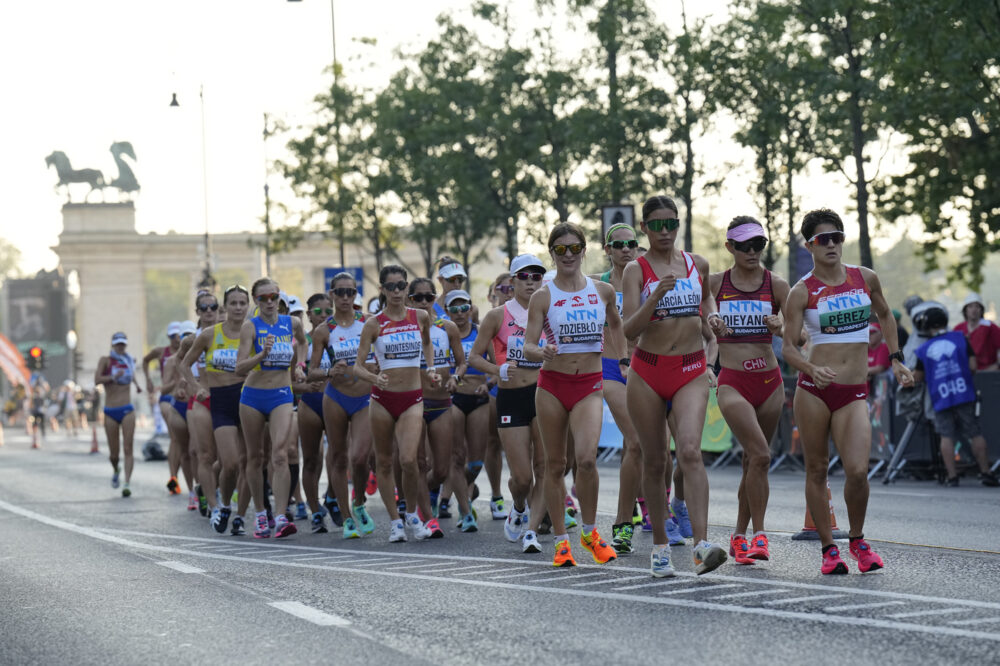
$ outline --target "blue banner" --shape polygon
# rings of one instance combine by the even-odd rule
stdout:
[[[336,267],[332,268],[324,268],[324,290],[329,290],[331,280],[337,273],[346,272],[354,276],[359,294],[364,295],[364,272],[362,267],[358,266],[353,266],[345,268]]]

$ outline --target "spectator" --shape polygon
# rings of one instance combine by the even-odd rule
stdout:
[[[947,313],[942,308],[935,311],[934,320],[927,323],[933,336],[916,350],[915,381],[926,380],[934,411],[933,422],[941,441],[940,448],[947,475],[946,486],[959,486],[954,450],[956,439],[969,443],[980,470],[979,479],[983,485],[993,487],[1000,485],[997,479],[989,470],[986,441],[982,435],[977,412],[977,395],[973,380],[973,373],[977,366],[976,356],[963,334],[959,330],[948,331]]]
[[[958,324],[954,330],[963,333],[968,340],[975,354],[978,370],[983,371],[1000,370],[998,363],[1000,359],[1000,328],[995,323],[983,318],[985,306],[981,297],[976,292],[970,292],[963,303],[962,312],[964,321]]]
[[[897,309],[893,309],[892,313],[896,322],[900,349],[904,348],[909,338],[909,331],[903,327],[901,323],[901,312]]]
[[[868,379],[870,384],[872,378],[886,371],[890,365],[889,350],[887,345],[884,341],[880,324],[872,321],[869,326],[868,361]]]

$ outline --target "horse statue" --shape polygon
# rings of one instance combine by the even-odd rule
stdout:
[[[95,189],[101,189],[106,186],[103,175],[98,169],[73,169],[67,156],[61,151],[54,151],[45,158],[47,167],[55,166],[59,180],[56,189],[58,191],[59,186],[67,186],[67,196],[69,196],[69,183],[87,183],[92,187],[85,197],[85,201]]]
[[[122,155],[126,155],[136,162],[136,157],[131,143],[126,141],[119,141],[111,144],[110,151],[117,166],[119,174],[118,177],[111,181],[110,186],[116,188],[124,193],[138,192],[140,187],[132,170],[126,162],[122,159]]]

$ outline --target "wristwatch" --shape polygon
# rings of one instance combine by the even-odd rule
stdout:
[[[899,350],[894,352],[889,355],[890,362],[893,360],[897,360],[901,363],[904,363],[904,356],[903,351]]]

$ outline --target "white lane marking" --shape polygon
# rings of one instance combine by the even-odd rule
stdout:
[[[440,567],[443,566],[450,567],[450,566],[458,563],[454,562],[447,562],[443,563],[438,561],[431,561],[417,564],[408,564],[394,567],[394,570],[402,570],[426,568]],[[484,567],[493,567],[492,563],[487,565],[477,565]]]
[[[829,594],[825,595],[818,595],[795,597],[786,599],[772,600],[763,602],[763,604],[770,606],[775,605],[814,601],[826,599],[839,598],[846,596],[846,594]]]
[[[589,581],[581,583],[576,583],[571,586],[573,587],[583,587],[604,584],[614,584],[632,580],[649,579],[649,574],[643,575],[621,577],[617,577],[596,581]]]
[[[132,549],[200,557],[244,564],[259,564],[289,568],[353,574],[363,573],[368,575],[428,582],[456,583],[478,587],[570,596],[589,600],[618,601],[744,615],[770,617],[814,623],[874,628],[922,634],[978,639],[1000,642],[1000,634],[939,625],[924,625],[873,618],[864,618],[749,606],[720,604],[690,599],[622,594],[612,591],[579,590],[559,587],[547,587],[449,577],[438,577],[416,573],[384,571],[360,571],[339,566],[231,556],[227,554],[185,551],[177,548],[150,544],[114,536],[89,526],[82,526],[56,519],[0,500],[0,508],[38,522],[86,537]],[[951,599],[947,602],[981,608],[1000,608],[1000,604],[970,600]],[[946,601],[931,597],[901,594],[896,596],[932,601]],[[826,586],[795,585],[773,581],[775,585],[784,584],[790,587],[817,587],[821,589],[832,589]],[[642,569],[621,567],[618,571],[642,571]],[[148,537],[171,538],[163,535],[144,533]],[[732,577],[713,576],[712,580]],[[190,539],[186,537],[172,537],[177,540]],[[443,556],[424,555],[430,558]],[[484,558],[469,557],[480,561]],[[880,593],[886,597],[892,593]]]
[[[961,608],[946,608],[942,609],[938,609],[901,613],[888,615],[889,618],[900,619],[918,617],[944,615],[958,613],[967,612],[967,609]]]
[[[831,606],[823,608],[824,612],[844,612],[858,610],[864,610],[883,607],[899,605],[905,605],[907,602],[899,601],[886,601],[888,602],[883,602],[856,604],[837,606]]]
[[[987,618],[980,618],[961,620],[949,621],[949,624],[954,625],[974,625],[992,623],[1000,623],[1000,617],[991,617]]]
[[[592,573],[586,573],[571,575],[555,575],[541,578],[533,579],[527,582],[534,583],[539,583],[559,581],[604,575],[604,572],[594,572]]]
[[[266,556],[272,559],[297,558],[308,557],[313,557],[317,554],[311,553],[296,553],[292,553],[270,554],[266,554]]]
[[[500,573],[514,571],[519,571],[524,569],[526,567],[511,567],[507,568],[496,569],[487,573],[491,574]],[[456,576],[471,576],[480,575],[481,572],[466,572],[468,573],[463,573],[453,574]]]
[[[491,564],[484,565],[476,565],[459,567],[455,568],[451,567],[443,569],[428,569],[435,573],[453,572],[460,571],[464,571],[478,569],[488,569],[494,566]],[[487,573],[485,572],[479,572],[482,573]],[[396,567],[397,569],[400,567]]]
[[[632,590],[657,586],[691,584],[695,581],[676,578],[669,579],[667,578],[662,578],[649,583],[626,586],[615,588],[618,591]],[[652,577],[650,574],[648,577]]]
[[[268,605],[282,611],[320,626],[327,626],[346,627],[351,625],[350,621],[346,619],[335,615],[329,614],[295,601],[280,601],[267,603]]]
[[[205,570],[177,561],[162,561],[155,564],[174,570],[181,573],[196,574],[205,573]]]
[[[714,590],[725,588],[734,588],[743,587],[743,585],[737,584],[722,584],[720,585],[697,586],[679,590],[671,590],[658,593],[661,595],[675,595]]]
[[[762,590],[747,592],[735,593],[719,595],[710,597],[710,599],[733,599],[755,597],[766,595],[783,594],[790,592],[790,590],[784,589],[777,590]]]
[[[496,572],[490,572],[490,580],[496,580],[500,579],[513,578],[525,576],[533,576],[538,575],[543,572],[535,570],[537,571],[531,571],[513,574],[507,574],[499,576],[491,575]]]
[[[391,567],[397,565],[402,565],[413,560],[407,559],[401,560],[375,559],[354,565],[359,567],[373,566],[382,566]]]

